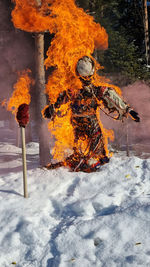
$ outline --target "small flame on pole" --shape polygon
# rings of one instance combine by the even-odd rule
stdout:
[[[20,127],[21,135],[22,149],[22,153],[23,173],[23,182],[24,198],[28,198],[27,183],[27,167],[26,160],[25,131],[25,126],[28,124],[29,120],[29,106],[31,99],[30,92],[29,94],[30,86],[33,85],[33,80],[28,75],[32,72],[29,70],[25,70],[27,71],[20,72],[19,75],[17,83],[14,85],[14,89],[15,89],[11,97],[7,103],[7,109],[13,113],[16,117],[16,119]]]

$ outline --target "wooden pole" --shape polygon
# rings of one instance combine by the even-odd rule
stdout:
[[[16,146],[19,147],[20,145],[20,129],[18,128],[21,128],[17,126],[17,135]]]
[[[143,0],[144,12],[144,25],[145,41],[145,52],[146,62],[148,66],[149,64],[149,32],[148,23],[148,19],[147,4],[147,0]]]
[[[43,117],[42,116],[41,112],[47,104],[47,101],[45,93],[45,79],[44,58],[44,32],[42,33],[36,33],[35,36],[35,55],[36,85],[36,109],[37,127],[39,139],[39,149],[40,161],[40,165],[44,166],[45,165],[49,162],[50,158],[50,153],[49,134],[47,127],[47,125]],[[41,7],[41,0],[36,0],[37,6],[39,10]]]
[[[126,123],[126,154],[128,158],[130,156],[129,147],[129,133],[128,120]]]
[[[24,194],[24,198],[28,198],[27,185],[27,172],[26,157],[26,153],[25,138],[25,129],[24,127],[20,127],[21,131],[22,148],[22,154],[23,170],[23,180]]]
[[[36,70],[36,109],[37,127],[39,139],[39,148],[40,162],[41,166],[42,166],[46,165],[49,161],[50,158],[49,139],[48,137],[49,135],[46,122],[42,116],[41,112],[47,104],[47,101],[45,93],[45,79],[44,60],[44,34],[39,33],[35,33],[35,50]]]

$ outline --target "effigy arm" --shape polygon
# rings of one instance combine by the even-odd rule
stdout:
[[[43,115],[44,117],[52,120],[54,119],[56,115],[58,115],[59,112],[56,110],[59,109],[61,105],[67,103],[69,99],[67,94],[66,91],[64,91],[60,93],[55,103],[53,104],[48,105],[45,109],[44,108]]]
[[[134,121],[139,122],[140,120],[140,119],[137,112],[132,109],[122,98],[121,96],[117,94],[117,93],[114,89],[106,87],[106,88],[103,93],[102,98],[104,105],[109,111],[110,113],[116,111],[117,111],[118,115],[117,119],[119,120],[123,120],[124,117],[127,117],[128,113]]]

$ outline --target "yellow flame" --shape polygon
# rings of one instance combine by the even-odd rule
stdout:
[[[12,95],[8,102],[7,107],[8,110],[15,114],[16,114],[17,110],[20,105],[24,103],[29,104],[31,100],[31,97],[29,92],[30,88],[30,84],[31,86],[33,84],[33,80],[31,79],[29,75],[32,72],[29,69],[27,70],[25,70],[19,73],[18,81],[17,82],[14,86],[14,90]]]

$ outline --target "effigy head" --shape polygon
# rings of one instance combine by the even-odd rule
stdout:
[[[93,59],[87,56],[83,56],[85,57],[80,58],[77,63],[76,70],[78,75],[84,78],[92,76],[94,74],[95,68],[94,61],[92,60]]]

